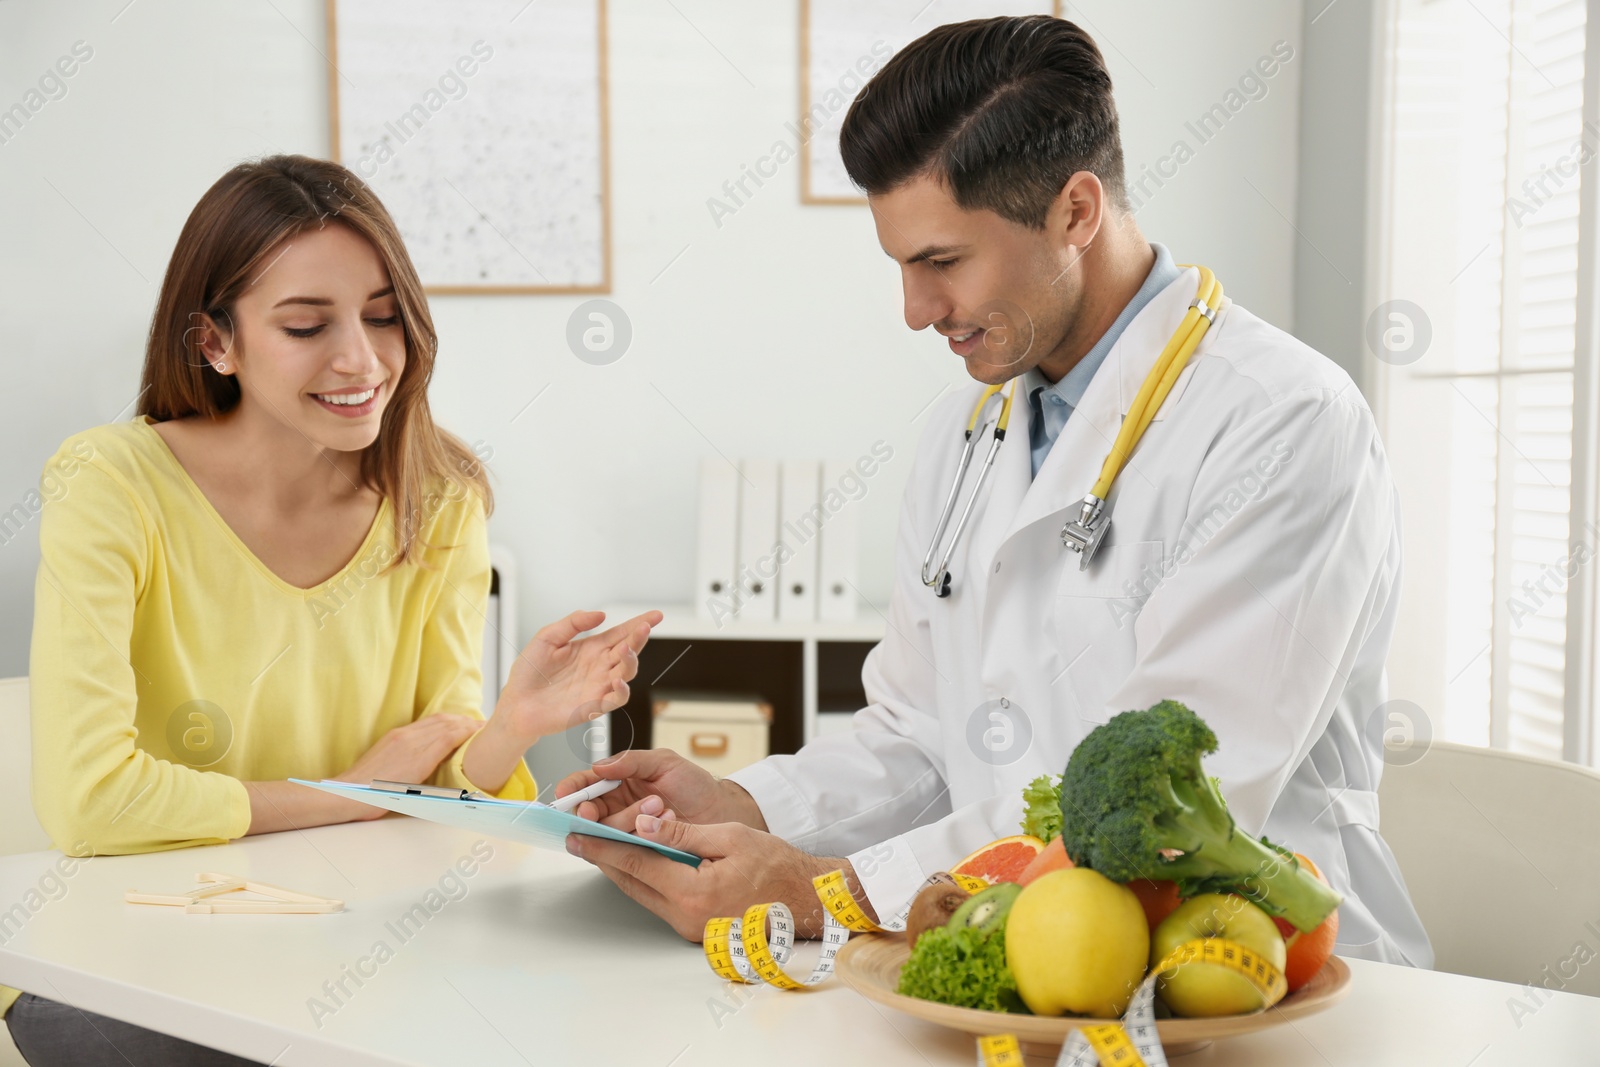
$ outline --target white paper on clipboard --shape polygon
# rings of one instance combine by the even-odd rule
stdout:
[[[563,852],[568,834],[580,834],[645,847],[691,867],[698,867],[702,858],[537,802],[510,801],[495,799],[458,799],[395,793],[346,782],[326,781],[316,782],[293,778],[289,781],[418,818]]]

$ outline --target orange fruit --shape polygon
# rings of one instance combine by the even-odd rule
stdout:
[[[1127,887],[1134,892],[1143,907],[1149,927],[1152,931],[1181,904],[1177,884],[1169,880],[1156,880],[1138,879],[1127,883]]]
[[[1016,880],[1019,885],[1026,886],[1041,875],[1056,870],[1073,868],[1075,866],[1065,852],[1063,838],[1057,836],[1031,861]]]
[[[950,869],[952,873],[980,877],[992,884],[1017,881],[1024,870],[1045,848],[1044,842],[1030,835],[1014,835],[994,841],[971,854]]]
[[[1287,951],[1286,965],[1284,971],[1289,994],[1294,992],[1311,980],[1333,953],[1338,931],[1338,913],[1336,909],[1313,931],[1303,933],[1282,917],[1273,917],[1284,939]],[[1313,862],[1303,855],[1296,852],[1297,859],[1316,877],[1326,885],[1327,880]]]

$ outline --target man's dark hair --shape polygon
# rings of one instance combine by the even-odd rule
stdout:
[[[940,179],[963,210],[988,209],[1015,223],[1043,229],[1049,207],[1073,172],[1094,172],[1115,204],[1127,210],[1122,149],[1111,81],[1100,51],[1089,34],[1070,21],[1044,16],[979,19],[938,27],[899,51],[866,85],[847,112],[840,135],[841,154],[849,177],[869,194],[882,194],[924,174]]]

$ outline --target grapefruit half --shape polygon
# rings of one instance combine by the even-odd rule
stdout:
[[[992,884],[1016,882],[1029,865],[1045,848],[1045,842],[1030,835],[1014,835],[991,842],[968,856],[950,869],[952,873],[980,877]]]

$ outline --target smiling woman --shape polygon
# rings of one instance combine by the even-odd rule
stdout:
[[[147,352],[140,412],[158,422],[235,415],[287,424],[280,429],[329,446],[357,476],[393,503],[400,561],[411,559],[417,525],[400,519],[417,513],[428,479],[460,474],[482,495],[486,512],[493,507],[486,475],[462,442],[432,425],[426,397],[438,341],[420,281],[391,218],[367,185],[337,163],[287,155],[236,167],[216,183],[192,213],[181,235],[153,317]],[[366,402],[347,408],[349,397],[377,389]],[[247,368],[240,365],[246,350],[254,354]]]
[[[361,180],[337,164],[298,156],[277,156],[233,168],[201,198],[178,238],[150,328],[138,417],[74,435],[45,469],[48,477],[67,456],[80,461],[70,490],[43,513],[30,671],[34,797],[39,820],[59,847],[82,841],[93,854],[131,853],[216,843],[251,834],[381,817],[385,811],[289,783],[288,777],[425,782],[527,800],[538,794],[521,754],[538,739],[622,705],[657,612],[579,640],[605,617],[581,610],[543,629],[519,656],[489,721],[481,717],[481,645],[490,571],[485,521],[492,499],[480,460],[457,438],[433,424],[426,395],[438,344],[417,274],[389,214]],[[14,1040],[32,1065],[93,1063],[108,1038],[161,1064],[238,1063],[238,1059],[24,995],[6,1016]],[[0,1010],[17,995],[0,987]]]

